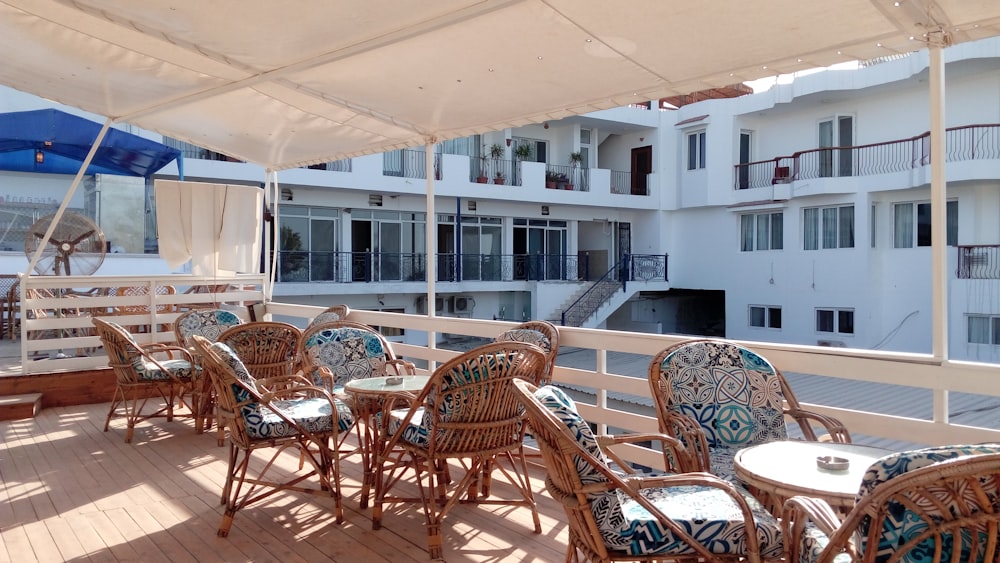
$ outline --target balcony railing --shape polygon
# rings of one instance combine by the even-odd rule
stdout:
[[[426,152],[404,149],[383,153],[383,174],[387,176],[420,179],[427,179],[426,160]],[[441,180],[441,159],[439,154],[434,154],[435,180]]]
[[[346,283],[355,282],[426,281],[426,255],[419,253],[280,251],[278,266],[278,282],[305,282],[322,281]],[[587,256],[552,254],[521,254],[509,255],[444,253],[437,255],[437,281],[447,282],[468,281],[527,281],[590,280],[589,262]]]
[[[958,255],[957,278],[962,279],[1000,279],[1000,245],[968,245],[966,246],[958,246]]]
[[[791,181],[830,177],[871,176],[905,171],[928,165],[930,161],[930,132],[915,137],[865,145],[813,149],[797,152],[790,156],[780,156],[769,160],[738,164],[734,168],[734,186],[737,190],[760,188]],[[993,159],[1000,159],[1000,124],[956,126],[946,130],[947,162]]]

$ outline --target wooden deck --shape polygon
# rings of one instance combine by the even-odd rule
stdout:
[[[217,447],[213,434],[196,435],[190,419],[148,421],[138,425],[132,445],[124,443],[124,419],[115,419],[108,433],[102,431],[108,404],[46,408],[34,419],[0,422],[0,561],[159,561],[175,563],[187,561],[345,561],[428,561],[422,512],[417,505],[387,509],[381,530],[371,530],[370,509],[359,509],[360,456],[349,457],[342,465],[346,522],[336,525],[329,500],[288,491],[238,513],[228,538],[215,536],[222,512],[219,496],[225,473],[228,447]],[[563,561],[568,533],[561,508],[543,493],[540,468],[533,468],[533,479],[542,525],[542,535],[533,534],[529,512],[522,508],[459,506],[444,520],[444,559],[451,561]],[[283,470],[296,471],[298,457],[287,452],[280,463]],[[495,480],[495,495],[505,495],[505,487]]]

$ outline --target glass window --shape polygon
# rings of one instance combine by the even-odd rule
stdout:
[[[706,146],[706,133],[703,131],[688,134],[688,163],[687,170],[704,169],[706,166],[706,158],[705,154]]]
[[[803,250],[818,250],[821,243],[823,249],[854,248],[854,206],[831,206],[833,207],[809,208],[803,210]]]
[[[894,205],[894,248],[906,248],[931,246],[931,203],[899,203]],[[946,206],[946,245],[951,246],[958,246],[958,201],[947,201]]]
[[[816,309],[816,328],[817,332],[826,333],[835,333],[849,335],[854,335],[854,309]]]
[[[741,225],[740,230],[740,243],[741,251],[766,250],[779,250],[783,248],[783,213],[773,213],[745,214],[740,216]]]
[[[763,306],[751,305],[749,308],[749,323],[751,327],[777,329],[781,329],[781,308],[772,306]]]

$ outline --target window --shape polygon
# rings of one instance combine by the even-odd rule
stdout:
[[[931,246],[931,203],[899,203],[894,205],[893,234],[894,248],[907,248]],[[958,246],[958,201],[948,201],[946,205],[946,223],[947,227],[946,242],[947,246]]]
[[[1000,344],[1000,316],[976,315],[968,315],[968,330],[967,341],[971,344],[991,344],[996,345]]]
[[[741,215],[741,251],[768,250],[778,250],[783,249],[783,212],[775,213],[745,214]]]
[[[751,327],[777,329],[781,329],[781,308],[773,306],[759,306],[751,305],[749,309],[749,323]]]
[[[854,334],[854,309],[816,309],[816,331],[823,333],[834,333],[852,335]]]
[[[818,145],[820,149],[829,149],[819,151],[819,176],[824,177],[846,177],[852,175],[853,165],[853,152],[854,125],[852,116],[839,116],[819,122],[818,131]]]
[[[688,161],[687,170],[703,169],[706,168],[706,134],[704,130],[699,132],[691,133],[687,135],[688,143]]]
[[[836,248],[853,248],[855,224],[854,217],[854,206],[847,206],[812,208],[803,209],[803,250],[810,250]]]

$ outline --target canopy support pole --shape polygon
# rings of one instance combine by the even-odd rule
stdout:
[[[435,285],[436,277],[436,225],[434,186],[435,171],[434,166],[434,154],[435,138],[428,138],[425,147],[426,193],[425,248],[426,257],[425,262],[426,281],[427,287],[426,305],[427,315],[432,321],[436,315],[436,289]],[[436,331],[430,328],[427,332],[427,348],[432,349],[436,348]],[[436,366],[436,362],[429,360],[427,369],[432,372]]]
[[[945,103],[945,70],[943,50],[950,42],[950,38],[945,31],[939,30],[929,34],[930,139],[931,193],[931,230],[932,322],[932,341],[933,357],[943,363],[948,361],[948,312],[947,302],[949,273],[947,269],[947,212],[945,163],[946,157]],[[948,423],[948,392],[935,389],[933,396],[933,418],[935,422]]]
[[[264,262],[265,286],[263,290],[265,306],[266,311],[266,304],[272,301],[275,282],[275,274],[277,270],[277,266],[280,231],[278,223],[278,193],[277,172],[268,168],[265,172],[265,183],[264,187],[265,209],[271,210],[271,221],[269,226],[265,218],[263,231],[264,241]],[[272,238],[274,238],[274,248],[272,252]]]

